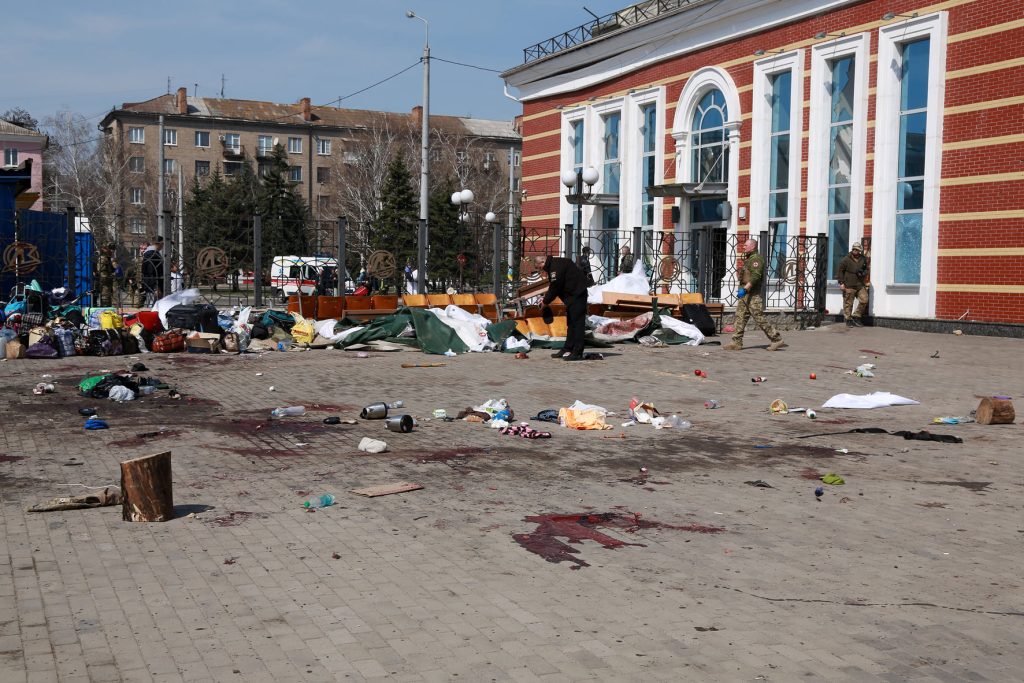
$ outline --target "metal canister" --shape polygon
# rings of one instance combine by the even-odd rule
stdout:
[[[409,415],[398,415],[390,417],[385,420],[385,425],[387,429],[393,432],[403,433],[407,433],[412,431],[414,424],[413,418]]]
[[[360,414],[361,419],[383,419],[387,417],[388,409],[387,405],[382,402],[377,402],[369,405],[363,408]]]

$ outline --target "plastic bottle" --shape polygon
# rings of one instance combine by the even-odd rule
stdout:
[[[313,498],[312,498],[304,503],[304,507],[308,509],[311,508],[318,508],[330,506],[335,503],[335,497],[331,494],[322,494]]]
[[[277,348],[278,351],[287,351],[291,349],[293,344],[291,338],[286,340],[278,341]]]
[[[292,406],[290,407],[283,407],[274,409],[271,413],[271,418],[281,418],[289,416],[299,416],[304,415],[306,411],[304,406]]]
[[[156,386],[150,385],[143,385],[139,387],[139,395],[145,396],[153,394],[156,390]]]
[[[705,409],[713,409],[720,408],[721,406],[720,402],[715,399],[708,399],[704,404]]]
[[[662,425],[662,428],[689,429],[693,425],[688,421],[681,418],[677,415],[672,415],[667,417]]]
[[[397,401],[391,402],[386,405],[389,410],[401,409],[400,408],[404,407],[404,401],[399,400]]]

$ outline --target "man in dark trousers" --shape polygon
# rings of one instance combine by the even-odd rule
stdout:
[[[163,238],[158,236],[155,242],[144,253],[142,259],[142,281],[148,297],[151,293],[153,304],[164,296],[163,287],[163,278],[164,260],[162,254],[163,244]]]
[[[534,259],[537,266],[548,275],[549,285],[542,304],[545,321],[551,320],[550,303],[556,298],[560,298],[566,306],[567,314],[567,334],[565,343],[562,349],[552,355],[552,357],[573,361],[583,360],[583,355],[587,306],[587,284],[586,275],[577,265],[567,258],[547,256],[535,256]]]
[[[867,310],[869,281],[867,260],[863,254],[861,243],[853,243],[849,253],[840,261],[836,277],[843,295],[843,307],[846,327],[863,326],[862,320]],[[854,300],[858,302],[856,314],[852,311]]]

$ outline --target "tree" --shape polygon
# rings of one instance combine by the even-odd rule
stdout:
[[[0,114],[0,118],[14,124],[33,131],[39,131],[38,122],[28,111],[20,107],[14,107]]]
[[[410,174],[403,155],[398,154],[391,160],[381,191],[379,212],[372,224],[370,244],[374,250],[386,250],[392,253],[400,270],[407,264],[415,264],[417,251],[418,199],[413,190]]]
[[[457,190],[454,181],[446,177],[431,194],[429,200],[429,219],[430,233],[428,263],[428,274],[433,290],[443,290],[450,286],[456,286],[459,282],[458,254],[465,248],[464,237],[459,219],[459,208],[451,202],[451,194]]]
[[[305,202],[295,191],[297,184],[288,180],[289,163],[283,146],[279,144],[274,147],[270,161],[265,167],[256,194],[255,209],[262,217],[263,254],[271,256],[292,254],[305,255],[309,250],[309,236],[307,230],[308,211]]]

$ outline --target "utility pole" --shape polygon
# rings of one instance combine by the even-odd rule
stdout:
[[[429,152],[430,130],[429,108],[430,88],[429,74],[430,58],[429,35],[429,24],[427,20],[411,11],[406,11],[406,17],[418,19],[425,24],[425,41],[423,51],[423,94],[421,144],[421,174],[419,236],[418,243],[417,292],[426,293],[427,259],[429,244]]]
[[[167,219],[165,212],[165,147],[164,143],[165,135],[165,122],[164,115],[159,115],[159,134],[158,138],[159,152],[158,187],[157,209],[158,227],[158,235],[163,239],[164,245],[163,272],[160,277],[165,295],[169,293],[169,271],[167,267],[168,255],[166,251],[169,247]]]

